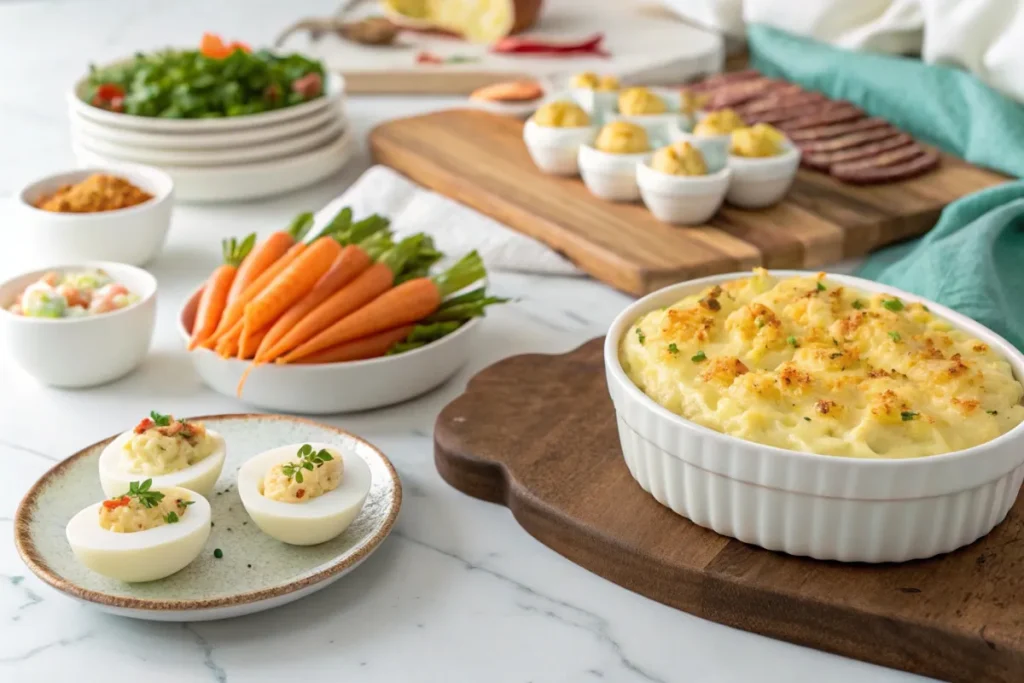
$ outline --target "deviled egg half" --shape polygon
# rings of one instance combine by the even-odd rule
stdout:
[[[320,443],[306,443],[283,446],[266,451],[251,458],[239,469],[237,481],[238,491],[246,511],[262,531],[282,542],[295,545],[312,545],[326,542],[341,534],[353,521],[362,509],[370,489],[371,477],[368,465],[359,457],[332,445]]]
[[[143,582],[162,579],[184,568],[198,556],[210,535],[211,527],[211,509],[207,499],[193,491],[177,487],[156,488],[151,479],[129,482],[118,495],[85,508],[73,517],[66,526],[66,537],[76,558],[89,569],[105,576],[127,582]]]
[[[104,449],[99,458],[99,477],[105,496],[116,496],[127,490],[129,482],[151,478],[154,488],[181,487],[194,491],[204,496],[210,495],[222,470],[226,454],[225,440],[218,434],[205,428],[202,423],[181,420],[154,411],[131,430],[120,435]]]

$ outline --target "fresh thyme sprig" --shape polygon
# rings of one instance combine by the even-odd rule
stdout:
[[[325,449],[315,452],[310,444],[303,444],[297,452],[299,462],[288,462],[282,466],[282,471],[285,476],[289,478],[293,478],[298,483],[303,483],[303,470],[312,471],[316,468],[318,468],[328,461],[333,460],[331,454]]]
[[[150,416],[155,426],[163,427],[171,425],[172,417],[171,415],[162,414],[155,411],[151,411]]]
[[[148,479],[142,482],[130,482],[128,491],[124,496],[136,498],[143,507],[147,508],[152,508],[159,504],[164,497],[164,494],[158,491],[151,491],[152,479]]]

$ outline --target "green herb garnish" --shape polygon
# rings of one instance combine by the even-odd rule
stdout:
[[[856,299],[851,303],[852,307],[856,310],[860,310],[864,308],[864,305],[862,301],[858,299]]]
[[[765,324],[764,318],[760,316],[758,317],[757,317],[755,321],[757,328],[763,328]]]
[[[882,302],[883,307],[890,311],[895,312],[900,311],[904,309],[904,305],[899,299],[895,299],[886,300]]]
[[[303,444],[297,452],[299,462],[290,462],[283,465],[281,470],[286,477],[293,478],[298,483],[304,483],[303,470],[311,471],[334,459],[327,450],[323,449],[314,453],[311,444]]]
[[[164,521],[169,524],[175,523],[179,522],[179,517],[176,512],[170,511],[164,517]]]
[[[988,410],[987,413],[994,416],[994,415],[998,415],[998,411],[996,410]]]
[[[826,290],[826,286],[822,283],[819,281],[817,284],[817,291],[824,291]]]
[[[128,492],[124,495],[132,498],[136,498],[142,506],[148,509],[155,507],[164,498],[164,494],[158,491],[151,491],[152,479],[148,479],[142,482],[130,482]]]
[[[806,417],[802,418],[806,421],[810,422],[812,418],[804,416]]]
[[[216,548],[213,553],[214,557],[220,560],[223,556],[223,552],[220,548]]]
[[[677,354],[680,352],[676,343],[670,343],[668,346],[668,351],[673,354]]]
[[[635,330],[639,342],[642,346],[645,342],[646,337],[641,328],[637,327]]]
[[[165,427],[170,425],[172,418],[171,416],[159,413],[155,411],[150,411],[150,417],[154,423],[155,426]]]
[[[793,347],[796,348],[800,347],[799,346],[796,337],[791,335],[787,339],[787,343]]]
[[[903,339],[898,331],[891,331],[887,333],[893,341],[899,343]]]
[[[698,363],[706,360],[706,355],[704,351],[700,349],[695,355],[691,357],[691,362]]]
[[[909,421],[913,420],[918,417],[919,413],[912,411],[901,411],[901,419],[904,421]]]

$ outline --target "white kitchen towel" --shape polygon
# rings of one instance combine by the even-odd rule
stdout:
[[[895,54],[919,53],[923,61],[958,67],[972,72],[985,83],[1020,102],[1024,102],[1024,4],[1019,0],[812,0],[662,0],[665,4],[679,14],[700,24],[736,36],[744,34],[747,24],[761,23],[789,32],[846,48]]]
[[[458,257],[474,249],[478,251],[488,269],[558,275],[581,275],[582,271],[549,247],[451,199],[420,187],[404,176],[389,168],[378,165],[370,168],[340,196],[325,206],[316,216],[316,228],[320,228],[346,206],[351,206],[356,219],[376,212],[391,219],[391,227],[397,239],[422,231],[432,236],[438,249],[452,257]]]

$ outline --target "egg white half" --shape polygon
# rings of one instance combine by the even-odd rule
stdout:
[[[327,449],[343,459],[343,475],[339,487],[309,501],[300,503],[288,503],[265,498],[260,491],[260,485],[268,470],[276,465],[297,459],[296,453],[303,444],[293,444],[269,450],[255,456],[242,465],[238,473],[237,483],[239,495],[248,514],[261,530],[276,539],[292,545],[313,545],[325,542],[341,534],[356,518],[363,506],[370,489],[371,475],[368,465],[358,456],[332,444],[312,443],[313,450]]]
[[[216,442],[215,450],[208,456],[195,464],[178,471],[152,477],[129,470],[123,451],[124,444],[134,436],[134,432],[130,430],[120,435],[103,450],[99,458],[99,476],[102,488],[106,496],[111,497],[121,495],[128,490],[129,483],[133,481],[141,481],[149,478],[153,480],[152,489],[160,489],[170,487],[181,487],[198,493],[203,496],[209,496],[213,491],[215,484],[221,473],[226,455],[226,446],[224,438],[212,429],[206,431]]]
[[[77,559],[88,568],[107,577],[127,582],[143,582],[162,579],[184,568],[198,556],[210,535],[211,527],[211,508],[206,498],[193,491],[172,487],[160,487],[160,491],[169,496],[183,497],[195,501],[182,516],[179,522],[141,531],[122,533],[103,529],[99,523],[99,509],[103,502],[88,506],[73,517],[66,527],[67,539]]]

